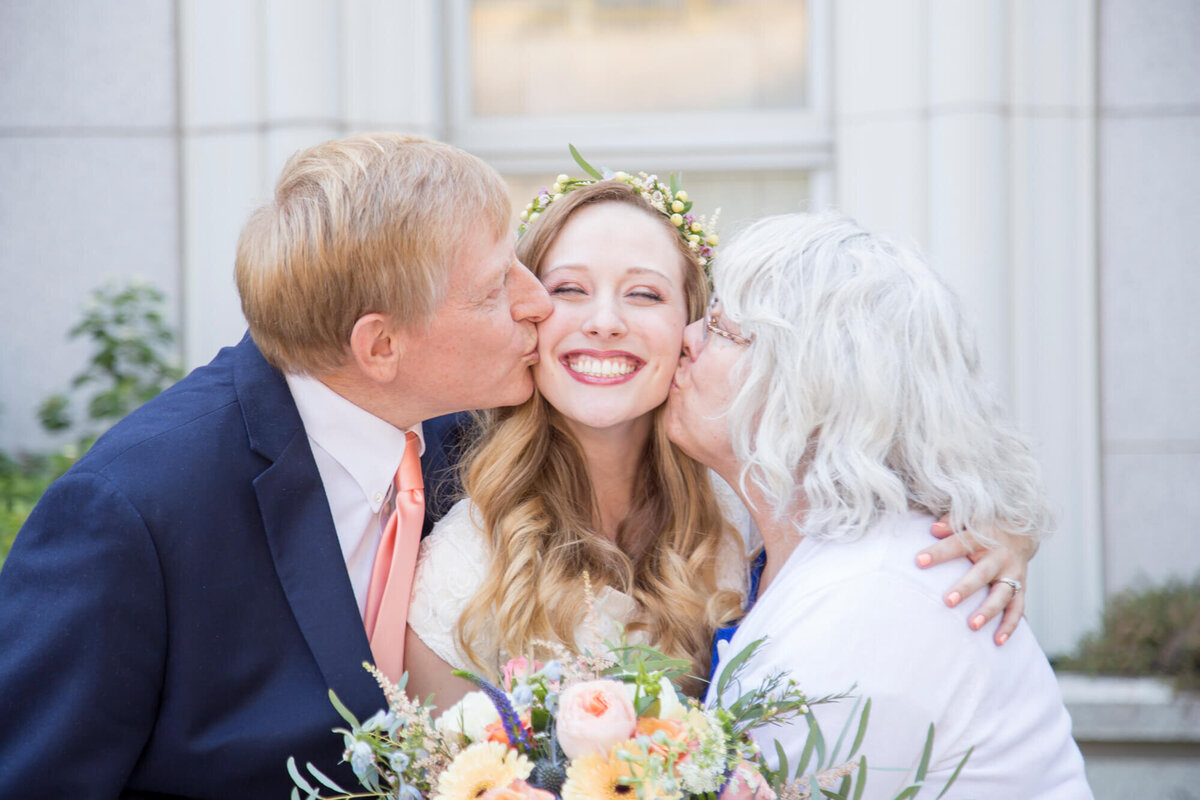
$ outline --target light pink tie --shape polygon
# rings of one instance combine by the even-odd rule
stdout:
[[[395,510],[388,519],[377,552],[369,585],[364,622],[376,666],[393,682],[398,681],[403,671],[403,658],[409,600],[424,517],[424,496],[419,454],[419,439],[415,433],[409,431],[403,458],[395,476]]]

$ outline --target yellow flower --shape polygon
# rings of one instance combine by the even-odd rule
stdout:
[[[717,246],[719,237],[716,233],[710,234],[707,238],[708,245],[713,246]]]
[[[498,742],[475,743],[463,750],[440,776],[433,800],[474,800],[490,789],[507,786],[514,780],[527,778],[532,770],[532,763],[523,755]]]
[[[628,763],[610,755],[592,753],[573,760],[568,768],[566,779],[562,789],[562,800],[633,800],[636,796],[634,787],[622,783],[620,779],[633,777]],[[657,797],[652,787],[648,787],[649,794],[646,800]]]
[[[699,235],[695,234],[690,234],[688,237],[689,242],[696,243],[698,244],[701,241]]]
[[[676,199],[682,202],[686,203],[688,199],[688,195],[686,191],[681,190],[675,194]]]
[[[681,227],[684,221],[682,215],[677,213],[671,215],[670,220],[672,224],[676,227]]]
[[[684,203],[677,199],[672,202],[672,211],[677,212],[683,212],[686,207]]]

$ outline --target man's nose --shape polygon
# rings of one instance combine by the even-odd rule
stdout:
[[[512,318],[517,321],[541,322],[549,316],[553,308],[552,303],[543,285],[525,265],[518,265],[514,272],[514,277],[511,288]]]

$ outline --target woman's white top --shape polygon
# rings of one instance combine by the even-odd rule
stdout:
[[[410,601],[407,623],[431,650],[454,669],[475,669],[458,646],[456,632],[461,613],[483,583],[488,571],[491,552],[490,542],[481,528],[479,511],[468,498],[456,503],[421,543]],[[604,641],[618,641],[621,627],[633,621],[639,611],[636,601],[628,594],[606,586],[595,591],[594,615],[576,631],[576,643],[582,652],[602,653]],[[719,587],[737,591],[745,598],[748,582],[748,571],[744,542],[749,539],[754,547],[757,539],[745,509],[728,485],[714,474],[712,482],[723,512],[741,534],[721,557],[717,579]],[[482,662],[496,671],[514,655],[503,651],[496,640],[471,643]],[[650,643],[644,631],[634,631],[626,636],[630,643]],[[583,598],[563,598],[563,602],[582,603]]]
[[[984,597],[982,591],[951,609],[944,605],[942,594],[970,566],[965,558],[924,570],[915,567],[914,556],[928,544],[932,517],[911,513],[885,519],[854,542],[825,542],[803,538],[719,656],[724,663],[755,639],[770,637],[742,674],[741,689],[748,690],[770,674],[786,671],[811,698],[845,691],[857,684],[854,694],[872,700],[867,734],[859,754],[867,754],[869,766],[902,768],[901,772],[870,770],[864,797],[891,798],[916,769],[930,722],[937,728],[926,785],[937,795],[970,746],[975,749],[947,797],[980,800],[1034,799],[1079,800],[1092,797],[1055,676],[1024,619],[1002,648],[992,641],[998,618],[981,632],[971,632],[966,621]],[[772,765],[777,768],[774,740],[781,742],[791,764],[797,763],[809,731],[804,718],[788,726],[764,728],[756,737]],[[847,722],[854,699],[812,707],[830,749]],[[856,732],[852,729],[844,741],[843,756]],[[736,687],[728,690],[727,703],[736,698]]]

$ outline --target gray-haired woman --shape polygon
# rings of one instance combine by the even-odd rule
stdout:
[[[1051,528],[1037,467],[1025,441],[1004,424],[979,374],[977,354],[954,296],[918,255],[866,232],[841,215],[783,215],[759,221],[728,246],[714,268],[715,299],[706,319],[690,324],[668,406],[668,432],[680,447],[724,476],[751,509],[765,545],[757,600],[721,653],[728,657],[761,636],[770,637],[744,673],[743,686],[784,669],[811,695],[839,692],[854,683],[873,703],[865,751],[876,766],[909,768],[917,762],[931,721],[937,729],[927,782],[945,782],[971,746],[975,748],[955,785],[954,796],[981,798],[1091,798],[1054,675],[1027,624],[1021,622],[1003,649],[969,633],[963,624],[969,602],[947,609],[940,590],[969,566],[965,558],[922,571],[914,563],[933,518],[949,512],[952,525],[979,533],[1000,529],[1028,536]],[[782,744],[793,764],[805,744],[806,724],[764,731]],[[844,701],[813,709],[826,731],[839,731],[852,706]],[[897,773],[871,773],[867,796],[891,796]],[[999,579],[1020,592],[1018,580]]]

